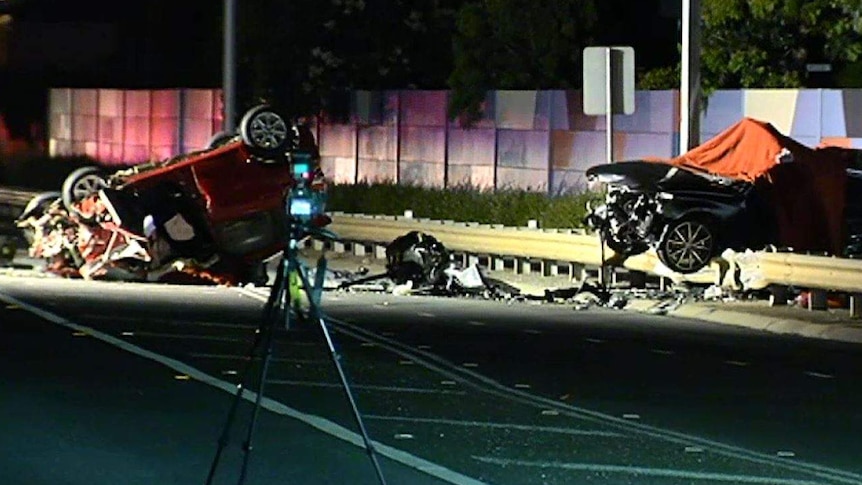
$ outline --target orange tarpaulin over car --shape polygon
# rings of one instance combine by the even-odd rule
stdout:
[[[827,252],[841,255],[846,241],[845,212],[847,177],[846,169],[854,161],[860,158],[862,151],[836,147],[810,148],[782,134],[770,124],[749,118],[745,118],[713,138],[679,156],[666,161],[674,164],[698,167],[711,173],[753,182],[770,209],[773,227],[777,245],[791,248],[795,251]]]

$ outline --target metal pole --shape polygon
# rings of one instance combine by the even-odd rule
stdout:
[[[605,48],[605,57],[606,83],[605,87],[606,117],[606,155],[608,164],[614,162],[613,137],[613,77],[612,48]]]
[[[232,132],[236,130],[235,121],[235,106],[236,108],[235,93],[236,55],[235,51],[236,41],[236,34],[235,30],[236,18],[236,0],[224,0],[223,55],[223,131],[228,132]]]
[[[699,144],[700,122],[700,48],[701,41],[700,32],[700,0],[682,0],[682,39],[680,93],[680,127],[679,154],[685,153],[691,148]]]

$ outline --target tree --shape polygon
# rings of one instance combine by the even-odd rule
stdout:
[[[449,109],[451,117],[463,115],[467,122],[475,121],[481,114],[481,105],[488,89],[564,89],[578,86],[582,77],[582,49],[591,42],[593,29],[598,19],[594,0],[479,0],[464,4],[458,13],[454,42],[454,68],[448,82],[452,92]]]
[[[287,2],[279,0],[258,0],[253,8],[241,9],[241,98],[252,104],[262,97],[297,115],[316,114],[321,108],[332,114],[343,114],[347,107],[343,101],[352,89],[444,88],[451,66],[450,36],[453,29],[455,13],[463,0],[427,0],[420,2],[408,0],[310,0]]]
[[[725,88],[792,88],[806,86],[806,65],[810,63],[831,63],[836,70],[843,69],[858,61],[862,50],[862,0],[703,0],[703,28],[702,73],[704,92]]]

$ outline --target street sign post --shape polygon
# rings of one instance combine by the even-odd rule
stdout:
[[[583,110],[586,115],[606,115],[606,136],[607,158],[608,163],[613,162],[613,114],[632,114],[635,110],[634,55],[634,49],[630,47],[600,46],[596,47],[586,47],[583,52]]]

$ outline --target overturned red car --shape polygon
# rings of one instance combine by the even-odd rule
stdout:
[[[270,106],[262,105],[245,112],[236,134],[224,134],[214,138],[207,149],[162,161],[143,164],[108,174],[100,167],[85,167],[72,172],[66,179],[60,192],[43,193],[33,198],[16,221],[30,244],[30,256],[47,259],[47,270],[66,277],[136,281],[161,281],[222,284],[265,283],[266,275],[262,263],[282,250],[286,244],[290,216],[285,212],[285,199],[296,180],[293,166],[298,159],[313,170],[303,175],[313,180],[310,187],[322,193],[325,189],[322,174],[316,168],[319,155],[312,133],[303,125],[289,123]]]

